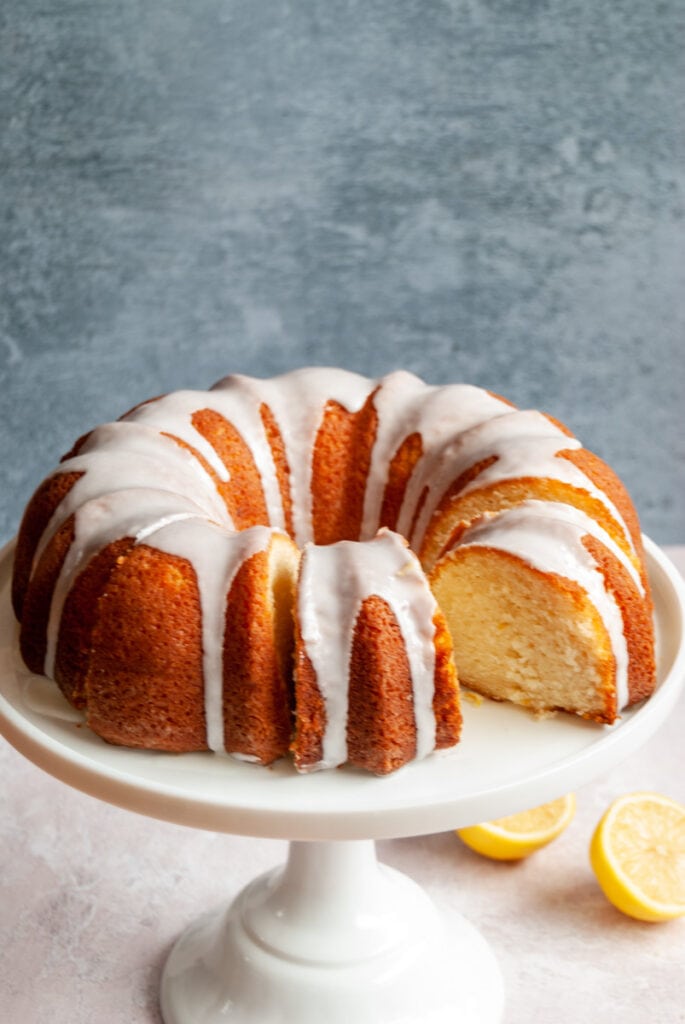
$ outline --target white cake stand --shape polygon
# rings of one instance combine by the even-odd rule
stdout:
[[[636,750],[659,727],[674,706],[685,678],[685,589],[677,571],[653,543],[646,541],[649,571],[654,592],[658,645],[658,690],[648,702],[626,713],[614,727],[601,727],[563,715],[540,721],[520,709],[487,701],[477,706],[464,701],[464,739],[453,753],[411,765],[382,780],[348,769],[299,777],[285,761],[268,770],[209,754],[167,755],[110,747],[91,733],[48,680],[27,673],[18,659],[15,624],[9,604],[10,546],[0,553],[0,730],[15,747],[43,769],[80,790],[130,810],[184,825],[237,834],[290,839],[289,857],[285,866],[256,879],[231,903],[197,922],[180,937],[165,966],[160,1001],[166,1024],[484,1024],[502,1020],[504,987],[495,958],[479,932],[461,917],[442,918],[423,890],[407,877],[377,862],[373,840],[448,830],[538,805],[584,784]]]

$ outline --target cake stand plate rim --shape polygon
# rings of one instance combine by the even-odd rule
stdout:
[[[547,801],[589,781],[638,749],[660,726],[678,699],[685,677],[685,586],[679,573],[658,546],[645,537],[647,565],[654,592],[662,661],[657,690],[650,700],[629,711],[612,727],[597,726],[564,715],[541,723],[520,709],[487,701],[478,708],[465,703],[464,739],[451,755],[429,758],[381,779],[350,770],[332,771],[300,776],[285,762],[268,769],[209,754],[168,755],[109,746],[91,733],[57,693],[53,683],[28,673],[21,665],[16,648],[17,630],[9,599],[9,580],[14,541],[0,550],[0,733],[35,764],[77,789],[121,807],[178,824],[236,834],[285,839],[325,840],[399,837],[447,830],[506,814]],[[37,707],[32,695],[46,693],[57,702],[58,714]]]

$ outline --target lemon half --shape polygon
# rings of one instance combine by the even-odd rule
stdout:
[[[620,797],[611,804],[596,828],[590,846],[590,861],[600,886],[610,902],[625,914],[644,921],[659,922],[685,915],[685,807],[670,798],[649,792],[637,792]]]
[[[457,834],[467,846],[482,855],[497,860],[516,860],[524,858],[551,842],[568,826],[575,813],[576,803],[574,793],[560,798],[535,808],[502,818],[457,830]]]

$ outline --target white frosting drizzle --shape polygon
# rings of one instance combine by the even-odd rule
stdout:
[[[630,561],[600,526],[584,513],[574,507],[559,503],[531,500],[493,515],[486,515],[464,533],[456,547],[490,547],[506,551],[520,558],[540,571],[555,573],[575,582],[585,591],[600,615],[608,634],[615,660],[616,712],[628,704],[628,651],[621,610],[612,594],[607,590],[604,576],[590,553],[582,544],[582,538],[589,534],[606,546],[630,574],[637,587],[644,593],[639,577]]]
[[[370,596],[377,595],[387,602],[396,617],[405,645],[411,673],[418,759],[426,756],[435,748],[436,724],[433,708],[435,656],[433,619],[437,606],[417,559],[400,535],[382,529],[373,540],[364,543],[344,541],[324,546],[307,545],[304,550],[298,596],[298,614],[302,641],[314,668],[326,711],[326,721],[321,762],[314,768],[327,768],[342,764],[347,760],[347,724],[349,673],[355,625],[363,603]]]
[[[171,495],[192,494],[196,503],[208,517],[232,527],[230,517],[212,479],[193,455],[170,438],[149,427],[125,422],[118,422],[103,425],[94,430],[78,454],[60,464],[55,475],[77,471],[83,474],[56,508],[36,550],[34,565],[38,562],[47,544],[62,525],[83,504],[117,490],[145,488],[168,491]]]
[[[141,543],[151,533],[168,523],[177,519],[202,516],[202,511],[192,500],[170,492],[141,488],[120,490],[94,498],[79,507],[74,519],[74,538],[65,558],[52,594],[48,623],[44,674],[53,679],[59,627],[65,601],[77,577],[95,555],[107,545],[122,538],[130,537]]]
[[[214,470],[222,481],[228,480],[229,475],[226,467],[214,448],[192,424],[192,415],[199,410],[211,408],[207,391],[182,390],[173,392],[139,406],[123,418],[123,422],[133,422],[144,424],[157,430],[171,433],[196,449],[205,459]]]
[[[405,439],[411,434],[420,433],[422,440],[422,452],[409,482],[398,518],[397,530],[404,536],[408,536],[417,502],[420,498],[425,481],[430,480],[437,453],[447,450],[450,441],[480,422],[510,411],[511,406],[482,389],[469,385],[428,386],[413,374],[398,370],[379,381],[381,387],[374,397],[374,405],[378,413],[378,430],[373,450],[364,508],[362,540],[372,536],[378,529],[390,462]],[[442,479],[433,485],[436,491],[443,483]],[[450,465],[445,458],[446,476]],[[443,491],[455,476],[443,485]]]
[[[250,449],[260,476],[269,518],[269,524],[280,529],[285,529],[285,517],[277,473],[271,450],[260,413],[260,408],[263,402],[260,392],[260,381],[244,376],[237,375],[224,379],[213,386],[209,393],[209,399],[205,406],[218,412],[231,422]]]
[[[569,460],[558,456],[560,451],[581,449],[582,445],[577,439],[566,434],[543,414],[532,410],[515,410],[489,419],[465,431],[444,446],[434,446],[423,473],[415,474],[412,484],[409,508],[413,509],[424,487],[428,487],[429,495],[422,509],[410,541],[415,548],[419,547],[434,512],[449,485],[473,465],[492,456],[497,460],[460,490],[460,496],[497,482],[521,477],[551,478],[583,490],[602,503],[622,529],[630,549],[634,550],[630,534],[619,512],[604,492],[597,488],[583,472]],[[405,520],[397,526],[403,533],[410,528],[410,521]]]
[[[328,401],[357,414],[371,394],[379,418],[365,495],[360,541],[306,548],[299,590],[301,631],[325,698],[328,722],[322,767],[345,762],[348,671],[355,622],[364,598],[376,593],[392,607],[407,645],[414,690],[418,758],[426,755],[435,744],[433,617],[436,607],[416,557],[394,533],[377,530],[391,459],[409,434],[420,433],[423,451],[408,482],[397,522],[398,533],[408,536],[424,489],[429,492],[409,541],[418,549],[434,512],[451,483],[473,464],[494,455],[497,460],[467,485],[462,493],[502,480],[521,476],[557,479],[584,490],[602,502],[633,542],[613,502],[560,452],[581,446],[539,412],[519,411],[482,389],[468,385],[428,386],[412,374],[398,370],[377,381],[343,370],[309,367],[267,381],[235,375],[219,381],[211,391],[181,391],[145,403],[119,421],[94,429],[77,454],[60,465],[55,473],[83,473],[54,512],[35,553],[34,567],[59,527],[73,514],[75,535],[53,594],[48,629],[46,674],[53,675],[60,617],[69,589],[90,558],[107,543],[126,536],[189,560],[195,571],[201,598],[208,746],[223,751],[222,697],[222,654],[226,597],[234,574],[246,558],[267,547],[274,528],[283,529],[285,518],[276,468],[259,408],[266,404],[280,429],[288,464],[295,540],[302,546],[313,540],[311,483],[313,448]],[[532,501],[495,517],[486,517],[463,537],[461,543],[497,545],[581,582],[605,620],[616,659],[620,707],[627,701],[627,651],[618,608],[580,538],[591,532],[617,556],[643,592],[635,567],[600,527],[581,512],[566,505]],[[212,477],[192,453],[172,439],[176,436],[197,451],[223,482],[229,475],[215,448],[192,426],[193,413],[209,408],[231,422],[251,450],[262,482],[270,523],[237,533]]]
[[[228,533],[216,524],[202,520],[187,518],[166,524],[145,537],[145,542],[159,550],[188,560],[194,569],[200,594],[202,625],[203,666],[207,744],[210,750],[225,753],[223,718],[223,661],[226,603],[235,574],[245,561],[259,552],[268,550],[274,532],[269,527],[258,526],[236,533]]]
[[[322,423],[325,407],[328,401],[339,402],[350,414],[360,411],[375,385],[374,381],[349,371],[327,368],[305,368],[272,379],[256,381],[240,377],[228,377],[214,387],[223,390],[242,386],[254,392],[254,401],[267,403],[277,423],[284,442],[290,473],[294,538],[300,547],[313,539],[312,508],[312,461],[315,438]]]
[[[220,478],[226,482],[229,475],[226,467],[213,447],[193,426],[192,418],[196,411],[207,409],[217,413],[233,425],[250,450],[259,473],[268,511],[270,524],[283,530],[285,523],[282,501],[274,462],[260,413],[260,407],[263,401],[260,392],[261,380],[235,375],[219,382],[208,392],[185,391],[172,393],[140,407],[127,417],[173,434],[191,445],[204,456]]]

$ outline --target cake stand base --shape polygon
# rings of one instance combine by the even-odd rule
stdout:
[[[501,973],[489,946],[475,928],[458,915],[444,920],[421,887],[404,875],[377,862],[374,841],[291,842],[287,864],[253,880],[228,907],[205,916],[183,933],[169,956],[162,978],[161,1009],[166,1024],[368,1024],[500,1024],[504,1001]]]

